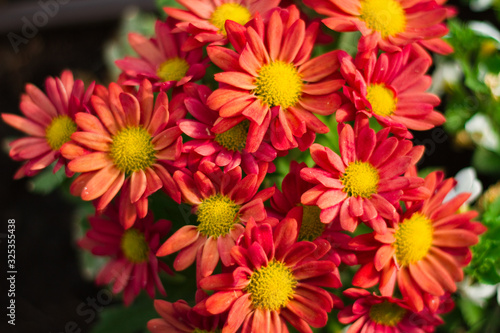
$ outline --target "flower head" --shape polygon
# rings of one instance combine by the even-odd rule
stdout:
[[[430,303],[435,302],[447,292],[455,292],[457,282],[463,279],[462,267],[466,266],[471,260],[470,247],[478,242],[478,235],[485,231],[485,227],[478,222],[471,221],[478,213],[473,211],[457,214],[457,211],[470,195],[470,193],[462,193],[443,203],[445,197],[455,184],[453,179],[443,180],[443,172],[433,172],[425,178],[425,186],[432,194],[430,198],[416,203],[404,203],[408,210],[400,215],[399,222],[384,235],[379,235],[374,233],[357,236],[351,241],[351,245],[359,252],[358,259],[362,265],[353,279],[353,284],[365,288],[378,284],[382,295],[387,296],[392,295],[396,281],[402,294],[408,301],[409,306],[416,311],[421,311],[424,307],[424,300],[428,307],[436,307]]]
[[[394,298],[390,296],[378,296],[363,289],[350,288],[344,291],[344,295],[355,300],[355,303],[346,307],[339,312],[339,321],[344,324],[353,324],[348,328],[347,333],[376,332],[392,332],[396,333],[417,332],[434,332],[435,328],[443,323],[442,319],[436,314],[431,312],[426,309],[420,312],[415,312],[407,305],[405,301]]]
[[[301,202],[305,205],[316,205],[321,209],[320,218],[324,224],[333,221],[338,215],[340,224],[343,229],[351,232],[355,230],[359,220],[365,222],[379,233],[385,233],[387,225],[386,220],[392,223],[397,219],[395,206],[400,198],[409,190],[421,187],[424,183],[421,178],[403,176],[409,167],[417,162],[423,153],[423,146],[413,147],[411,141],[394,137],[388,137],[388,128],[377,133],[369,127],[368,123],[363,120],[364,124],[358,124],[355,132],[351,126],[343,124],[339,125],[339,138],[340,156],[328,148],[314,143],[310,149],[312,158],[318,167],[313,168],[306,168],[301,171],[301,176],[304,180],[317,185],[302,194]],[[416,191],[410,195],[409,199],[414,200],[426,198],[429,193],[425,191]]]
[[[227,33],[225,24],[228,19],[243,26],[255,16],[257,12],[261,15],[267,15],[267,12],[279,5],[280,0],[184,0],[175,0],[188,10],[184,10],[170,7],[164,7],[165,12],[170,16],[180,21],[176,26],[180,30],[189,33],[190,37],[186,40],[182,46],[183,51],[187,51],[195,49],[207,44],[218,45],[222,45],[228,43]]]
[[[313,143],[316,133],[327,133],[329,128],[312,113],[323,115],[332,114],[340,104],[340,97],[336,92],[344,82],[333,73],[338,69],[337,50],[310,60],[311,53],[318,30],[318,23],[314,22],[307,27],[299,15],[298,9],[293,5],[287,9],[277,9],[273,11],[269,21],[265,24],[259,16],[244,27],[232,22],[226,24],[229,38],[235,51],[217,46],[207,47],[209,58],[224,71],[215,75],[215,79],[220,83],[220,87],[209,96],[207,103],[210,108],[217,110],[223,119],[211,130],[217,133],[222,133],[229,127],[228,123],[240,123],[244,118],[250,122],[246,146],[247,151],[256,152],[269,129],[270,142],[277,150],[286,150],[296,147],[305,150]]]
[[[86,90],[82,80],[74,80],[73,75],[70,71],[64,70],[59,77],[46,79],[45,84],[46,93],[31,84],[26,84],[26,94],[22,95],[20,105],[21,112],[25,115],[25,118],[12,114],[1,114],[2,119],[11,126],[30,135],[27,137],[15,140],[9,144],[11,148],[9,154],[15,161],[27,161],[17,172],[13,178],[17,179],[26,176],[33,176],[55,161],[54,172],[65,166],[66,175],[71,177],[74,173],[67,168],[67,159],[62,156],[60,150],[63,144],[70,141],[71,136],[77,129],[75,118],[76,112],[87,112],[88,104],[94,88],[94,82]]]
[[[74,181],[71,188],[72,194],[80,196],[84,200],[97,200],[97,210],[101,212],[123,187],[126,196],[122,196],[125,205],[120,205],[122,223],[128,228],[136,218],[136,214],[143,218],[147,212],[147,197],[162,188],[175,200],[180,201],[180,194],[165,164],[173,160],[180,152],[181,140],[179,128],[168,118],[177,119],[176,115],[170,117],[167,93],[161,92],[154,103],[152,84],[144,79],[137,94],[126,93],[118,84],[110,84],[109,89],[99,88],[99,95],[92,96],[91,103],[96,115],[79,112],[75,117],[76,123],[80,129],[71,136],[73,142],[65,144],[62,149],[62,155],[71,160],[68,166],[71,171],[82,173]]]
[[[435,52],[443,54],[450,54],[453,50],[449,44],[439,38],[448,33],[447,27],[442,23],[450,13],[449,9],[441,4],[442,1],[428,0],[407,1],[403,0],[356,0],[352,1],[332,0],[304,0],[305,4],[322,14],[329,17],[321,21],[331,29],[339,32],[360,31],[362,35],[358,45],[358,51],[363,53],[379,48],[387,52],[393,52],[400,51],[403,46],[417,42]]]
[[[199,170],[193,174],[187,170],[179,170],[174,173],[174,178],[179,187],[182,194],[183,201],[192,206],[192,211],[196,216],[197,225],[186,225],[173,234],[159,249],[157,255],[164,256],[179,251],[174,264],[175,270],[182,270],[188,267],[194,262],[197,255],[197,272],[199,276],[204,277],[212,273],[220,259],[226,267],[233,263],[230,252],[236,241],[243,231],[245,222],[251,217],[260,222],[267,217],[263,202],[272,196],[275,189],[271,188],[257,192],[266,172],[265,164],[259,167],[259,174],[252,174],[242,178],[242,169],[238,167],[224,173],[219,167],[208,161],[200,165]]]
[[[167,90],[174,87],[178,87],[188,82],[199,80],[204,76],[206,67],[208,66],[207,61],[203,60],[203,54],[201,49],[185,52],[180,50],[181,45],[188,37],[186,33],[172,33],[171,29],[168,24],[160,21],[156,21],[155,28],[155,36],[149,39],[137,33],[129,33],[129,42],[132,48],[141,56],[138,58],[128,56],[123,59],[116,61],[116,65],[123,70],[125,76],[123,80],[123,85],[134,85],[138,86],[144,78],[150,80],[155,91],[162,90]]]
[[[162,295],[166,295],[165,290],[159,278],[159,272],[164,271],[171,274],[170,268],[164,263],[158,260],[155,255],[160,243],[160,239],[164,238],[171,228],[171,222],[163,219],[155,222],[152,213],[147,214],[145,218],[136,220],[130,228],[125,229],[120,222],[117,205],[109,205],[102,215],[94,216],[89,218],[91,228],[79,242],[80,246],[97,256],[107,256],[111,257],[110,261],[102,268],[96,278],[96,284],[103,285],[113,283],[112,292],[116,294],[123,291],[123,300],[126,305],[130,305],[141,290],[146,290],[150,297],[154,298],[156,288]]]
[[[200,281],[200,286],[204,289],[217,291],[211,296],[195,306],[195,310],[203,314],[217,314],[228,311],[228,318],[223,328],[223,332],[235,332],[241,327],[243,331],[281,332],[287,321],[300,332],[311,332],[310,326],[321,327],[325,325],[328,319],[327,314],[339,300],[333,298],[331,294],[322,289],[322,287],[340,288],[340,280],[334,272],[336,266],[330,261],[317,261],[314,255],[317,249],[316,245],[308,241],[297,242],[297,225],[295,220],[286,218],[273,228],[267,223],[256,224],[251,218],[248,222],[245,231],[239,242],[230,252],[236,263],[232,272],[206,277]]]
[[[433,109],[441,102],[437,96],[425,91],[430,87],[431,79],[426,73],[431,64],[430,60],[415,55],[412,46],[407,46],[400,52],[388,54],[384,53],[377,58],[376,53],[371,53],[369,60],[361,67],[356,66],[361,61],[355,61],[344,51],[339,52],[339,57],[341,65],[340,70],[346,81],[342,91],[349,101],[340,107],[336,114],[337,121],[342,122],[354,120],[356,114],[363,113],[370,117],[373,116],[383,127],[390,127],[393,132],[400,136],[413,137],[407,130],[427,130],[445,122],[444,116]]]
[[[281,186],[282,190],[276,190],[271,200],[271,209],[267,210],[271,217],[275,215],[280,219],[286,217],[293,218],[297,221],[299,229],[298,237],[298,241],[306,240],[315,243],[318,247],[322,246],[324,241],[327,241],[331,246],[330,250],[323,259],[332,261],[338,266],[343,262],[350,265],[356,264],[356,258],[348,246],[351,237],[341,231],[337,224],[333,222],[326,224],[321,221],[320,216],[321,210],[318,206],[312,205],[302,205],[301,200],[302,194],[314,187],[314,184],[304,181],[300,176],[300,171],[308,166],[304,163],[299,163],[292,161],[290,165],[290,171],[284,178]]]
[[[259,174],[258,166],[263,163],[267,164],[267,168],[268,172],[273,172],[275,167],[272,161],[276,158],[277,154],[276,150],[267,142],[262,142],[256,152],[251,153],[245,148],[249,129],[249,120],[244,120],[234,124],[228,124],[228,128],[224,132],[217,134],[211,130],[219,118],[218,112],[211,110],[206,104],[207,96],[211,94],[211,90],[204,86],[192,84],[187,84],[184,89],[187,93],[187,98],[183,101],[187,110],[195,119],[184,119],[179,121],[179,127],[185,134],[193,139],[183,144],[183,153],[187,155],[187,160],[188,166],[192,170],[196,169],[199,165],[205,161],[210,161],[223,168],[228,171],[240,165],[246,174]]]

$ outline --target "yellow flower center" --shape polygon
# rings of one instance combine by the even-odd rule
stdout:
[[[298,241],[313,241],[321,235],[325,229],[325,224],[321,222],[320,217],[321,210],[318,206],[314,206],[304,205],[303,208],[302,222],[299,233],[298,237]]]
[[[405,219],[402,223],[399,224],[399,228],[395,234],[396,241],[393,245],[396,251],[396,258],[400,267],[407,266],[420,260],[426,256],[432,244],[433,236],[433,231],[432,222],[427,217],[420,213],[414,213],[409,219]]]
[[[394,303],[386,301],[378,304],[373,305],[370,310],[369,313],[370,318],[376,323],[379,324],[392,327],[397,325],[403,318],[407,311],[407,310]]]
[[[389,36],[394,36],[399,33],[404,32],[406,27],[406,19],[405,12],[399,1],[393,0],[362,0],[359,18],[366,23],[367,27],[375,31],[379,31],[383,39]]]
[[[220,194],[217,194],[202,201],[197,210],[198,230],[203,236],[216,238],[227,235],[232,229],[235,223],[239,222],[238,215],[240,206],[238,205],[228,197]]]
[[[264,65],[258,70],[258,76],[253,83],[258,87],[252,92],[261,99],[263,103],[272,107],[275,106],[280,106],[285,109],[294,105],[298,102],[302,94],[303,81],[296,68],[293,64],[282,62],[284,61],[275,61],[269,64]]]
[[[118,169],[127,174],[150,167],[155,161],[155,150],[152,141],[151,135],[143,127],[127,127],[119,132],[112,138],[112,142],[110,155],[113,159],[115,164]]]
[[[241,152],[245,148],[249,126],[249,121],[245,120],[236,125],[225,132],[215,135],[215,141],[227,149],[233,151],[237,151]]]
[[[158,67],[157,71],[157,75],[161,80],[165,82],[170,81],[178,81],[182,79],[186,74],[189,68],[188,62],[184,59],[177,57],[175,58],[169,59],[164,62]]]
[[[125,231],[121,239],[121,248],[125,256],[130,262],[135,263],[140,263],[148,261],[149,250],[149,246],[145,239],[144,234],[136,229],[132,228]]]
[[[255,270],[250,277],[250,282],[245,289],[251,296],[252,303],[254,308],[265,309],[272,311],[285,307],[289,301],[293,298],[295,286],[296,286],[297,282],[293,276],[292,271],[283,263],[279,261],[273,260],[265,267]]]
[[[372,107],[372,112],[380,116],[386,117],[393,115],[396,109],[397,102],[397,98],[395,98],[394,93],[383,84],[371,84],[367,89],[367,98],[370,103]]]
[[[70,141],[71,135],[76,131],[77,127],[76,123],[68,116],[60,116],[53,118],[51,123],[46,129],[46,139],[51,149],[55,151],[59,150],[64,143]]]
[[[226,20],[230,20],[240,24],[244,25],[253,17],[249,10],[245,7],[235,3],[224,3],[217,7],[212,14],[210,18],[210,23],[219,28],[219,32],[226,36],[226,32],[225,25]]]
[[[379,175],[377,169],[367,162],[354,161],[350,163],[346,169],[344,174],[339,178],[344,186],[345,187],[341,190],[346,193],[351,197],[356,197],[371,198],[371,195],[377,192],[377,190],[379,179]]]

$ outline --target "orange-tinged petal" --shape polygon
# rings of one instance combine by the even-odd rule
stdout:
[[[168,255],[188,246],[195,242],[199,238],[199,233],[196,226],[190,225],[183,227],[174,233],[157,251],[156,255],[160,257]]]
[[[31,120],[12,114],[1,114],[2,119],[8,124],[13,127],[17,129],[30,135],[41,137],[45,137],[46,132],[44,128],[40,125]]]
[[[103,152],[107,152],[110,151],[112,140],[108,135],[104,135],[99,133],[85,132],[76,132],[72,134],[71,139],[82,145],[83,145],[91,149]]]
[[[102,152],[97,152],[85,155],[76,158],[69,162],[68,166],[71,171],[76,172],[86,172],[98,170],[103,168],[109,165],[113,165],[113,161],[110,157],[108,153]]]
[[[146,176],[143,170],[137,170],[132,173],[130,183],[130,202],[133,203],[137,202],[142,196],[146,190],[147,182]]]
[[[93,200],[99,197],[109,190],[111,186],[114,182],[117,177],[121,174],[121,171],[112,164],[109,165],[100,170],[91,178],[83,189],[82,188],[81,196],[83,200],[88,201]]]

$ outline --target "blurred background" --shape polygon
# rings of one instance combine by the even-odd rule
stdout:
[[[0,332],[12,329],[6,325],[5,309],[7,305],[5,277],[6,267],[6,235],[8,219],[16,219],[16,321],[15,332],[25,333],[36,332],[90,332],[100,322],[103,306],[92,302],[99,296],[104,299],[103,289],[96,287],[82,267],[75,243],[75,223],[89,212],[88,208],[82,208],[60,191],[53,191],[43,178],[11,180],[20,164],[8,158],[7,141],[22,134],[0,121],[0,178],[0,269],[2,274]],[[42,89],[46,76],[57,76],[65,69],[71,69],[76,78],[83,79],[87,85],[93,81],[105,84],[116,77],[117,69],[112,67],[112,60],[124,50],[126,31],[132,29],[146,34],[153,29],[153,17],[157,14],[155,0],[22,0],[10,1],[0,0],[0,112],[19,114],[18,103],[26,83],[31,82]],[[435,143],[432,131],[415,134],[416,139],[422,143],[433,142],[419,167],[444,166],[448,176],[453,176],[461,169],[472,164],[477,146],[471,136],[460,139],[467,119],[455,119],[455,114],[450,114],[454,121],[441,142]],[[458,8],[458,19],[463,20],[489,21],[498,27],[497,13],[482,1],[476,1],[472,11],[469,1],[447,1]],[[478,174],[485,188],[497,181],[498,177],[494,172],[483,172]],[[467,87],[470,98],[461,102],[463,109],[478,108],[480,104]],[[455,103],[452,97],[446,97],[438,110],[442,111]],[[459,75],[455,85],[463,86],[464,77]],[[464,92],[451,90],[453,96],[464,97]],[[105,305],[117,303],[120,299],[105,301]],[[440,89],[452,89],[446,81]],[[498,47],[494,46],[492,53],[498,55]],[[464,67],[459,60],[454,66]],[[494,164],[493,169],[500,168],[500,164]]]

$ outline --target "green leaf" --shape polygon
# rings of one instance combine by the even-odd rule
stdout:
[[[120,304],[104,308],[100,315],[100,320],[92,329],[91,333],[130,333],[147,332],[146,325],[149,320],[155,318],[159,317],[154,308],[152,299],[147,296],[143,293],[135,300],[133,304],[128,307]]]
[[[466,299],[460,298],[457,303],[460,310],[467,325],[471,327],[477,325],[483,321],[484,321],[483,310],[481,307],[473,303]]]
[[[475,151],[473,157],[473,165],[479,173],[493,174],[497,175],[500,174],[500,156],[493,152],[485,149],[479,146]]]
[[[48,194],[52,192],[62,184],[66,178],[65,172],[63,167],[57,172],[54,175],[53,170],[53,164],[44,170],[39,174],[32,178],[30,183],[32,191],[39,194],[44,194],[42,195]]]

